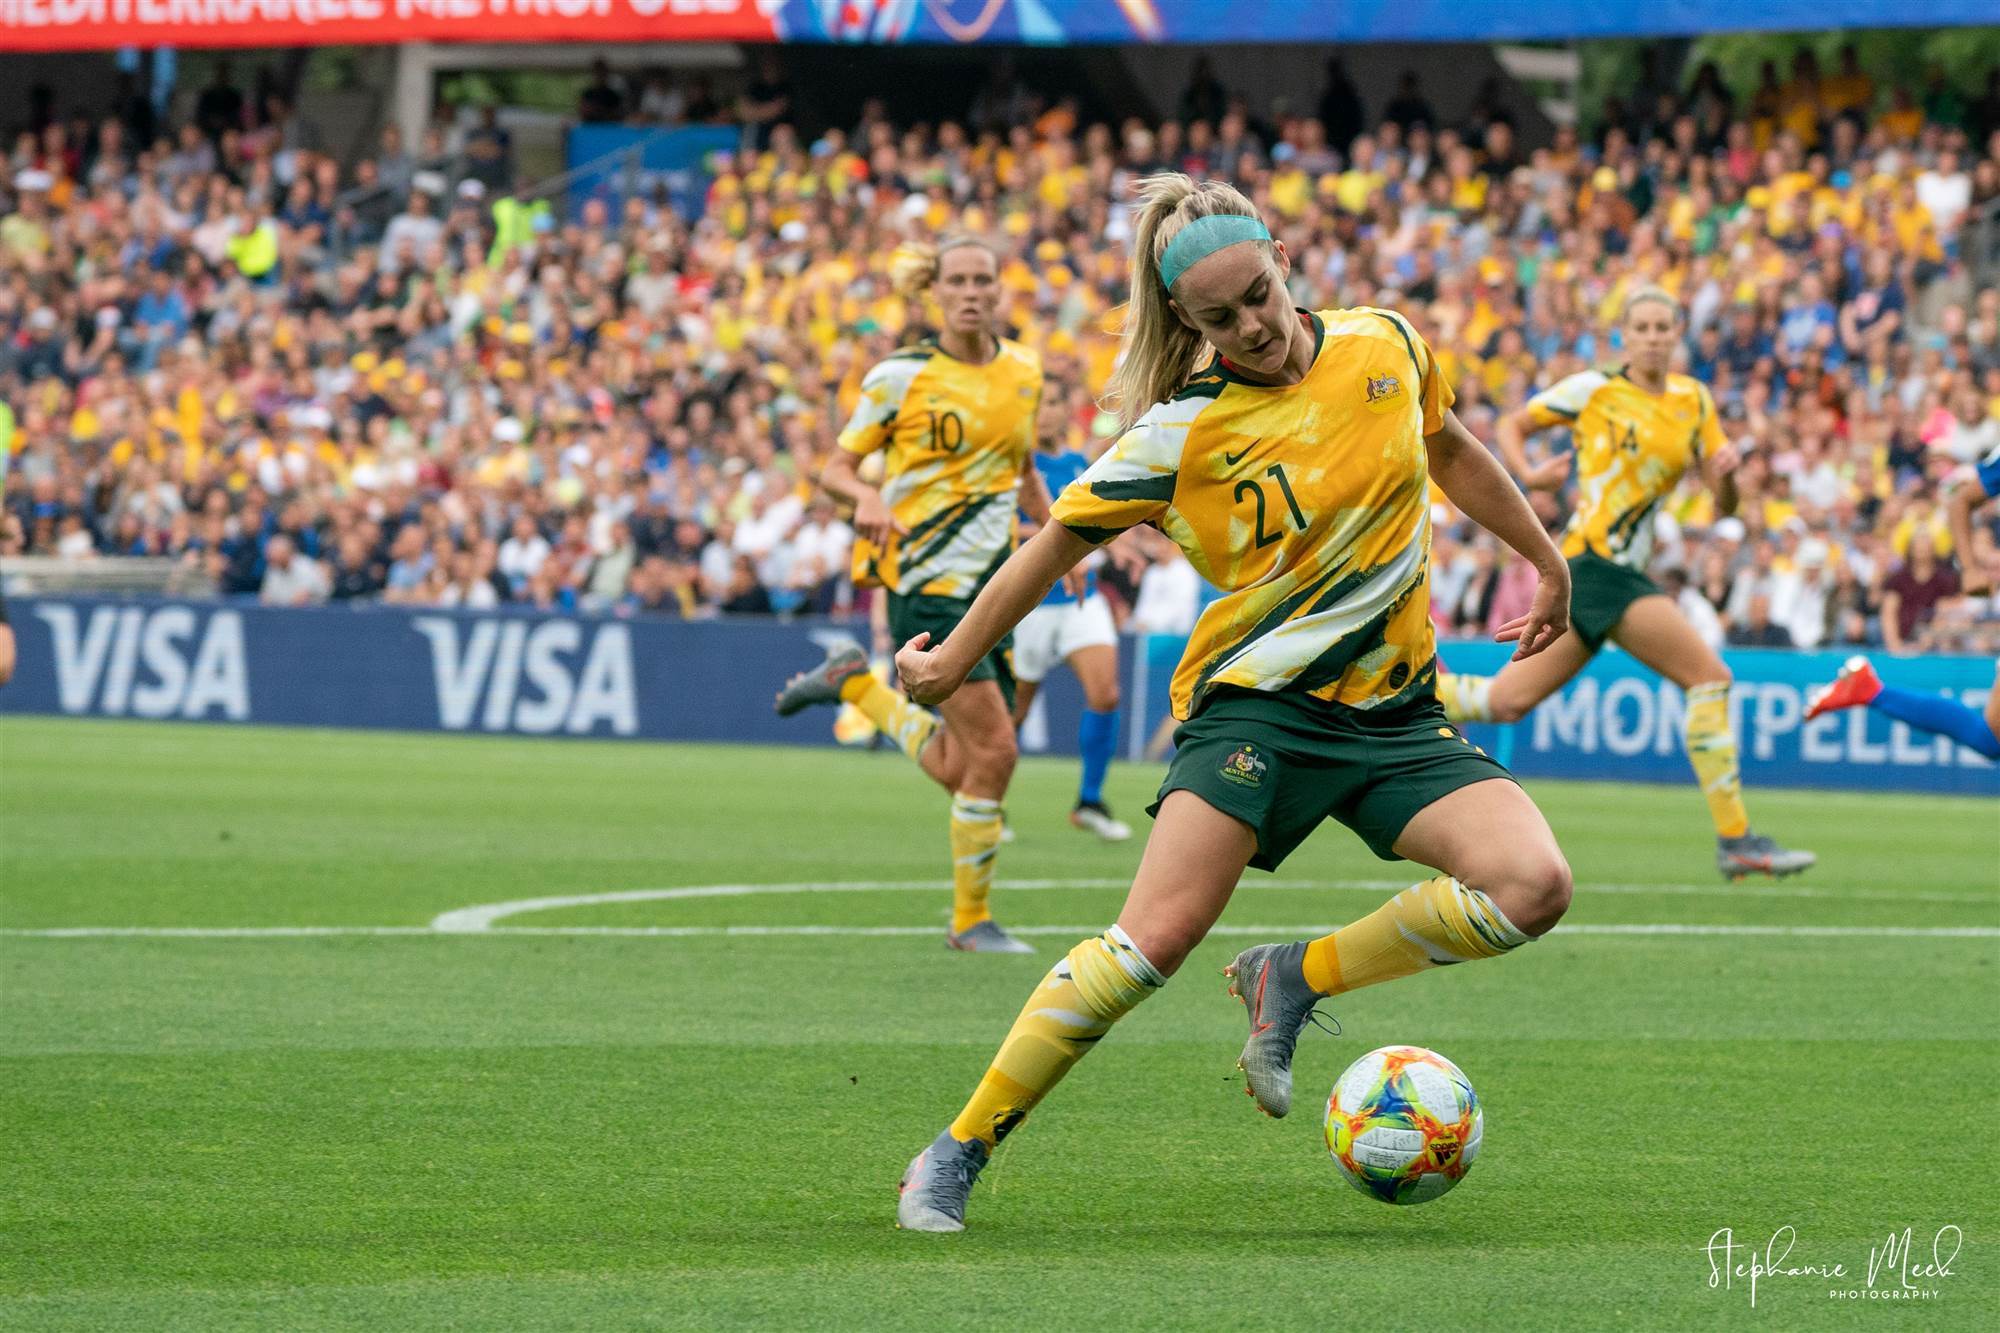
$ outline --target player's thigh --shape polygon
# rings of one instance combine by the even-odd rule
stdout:
[[[1411,819],[1395,842],[1394,850],[1405,858],[1437,869],[1487,894],[1518,928],[1539,935],[1554,925],[1568,905],[1571,887],[1570,872],[1553,833],[1536,804],[1515,781],[1498,777],[1452,790],[1426,806]]]
[[[2000,737],[2000,663],[1996,663],[1996,671],[1994,685],[1989,694],[1984,713],[1985,721],[1996,737]],[[11,670],[11,652],[9,662]]]
[[[1138,871],[1117,922],[1161,973],[1171,975],[1206,935],[1225,908],[1242,873],[1256,849],[1256,838],[1249,824],[1214,807],[1193,791],[1177,788],[1162,799]]]
[[[1559,690],[1578,674],[1594,655],[1593,651],[1574,630],[1567,632],[1546,648],[1531,657],[1509,661],[1495,677],[1488,702],[1497,720],[1513,722]]]
[[[1610,636],[1637,660],[1684,690],[1705,683],[1728,682],[1731,674],[1716,652],[1705,642],[1670,598],[1661,595],[1640,598],[1629,606]]]
[[[5,685],[12,677],[16,664],[16,641],[14,633],[10,625],[0,620],[0,685]]]
[[[1113,644],[1098,644],[1075,649],[1065,660],[1082,685],[1087,707],[1100,712],[1110,711],[1118,707],[1119,695],[1117,649]]]

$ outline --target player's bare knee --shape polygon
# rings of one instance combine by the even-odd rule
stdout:
[[[1726,689],[1733,685],[1733,674],[1727,665],[1718,661],[1696,671],[1694,679],[1689,682],[1687,688],[1711,688],[1719,686]]]
[[[1528,935],[1539,937],[1553,928],[1565,914],[1572,898],[1573,882],[1571,871],[1560,852],[1550,849],[1522,856],[1504,875],[1504,902],[1500,895],[1491,895],[1517,928]]]
[[[1092,711],[1102,713],[1115,712],[1121,707],[1121,695],[1115,687],[1093,696],[1086,694],[1086,707]]]
[[[1172,977],[1206,935],[1206,925],[1192,917],[1183,919],[1170,911],[1150,913],[1143,923],[1121,923],[1146,961],[1163,976]]]
[[[1001,727],[981,731],[975,738],[960,737],[967,742],[966,769],[967,781],[977,779],[996,790],[1003,789],[1013,772],[1018,758],[1017,742],[1011,728]]]

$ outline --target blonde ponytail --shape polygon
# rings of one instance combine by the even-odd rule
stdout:
[[[989,243],[975,236],[961,234],[949,237],[936,246],[921,241],[909,240],[898,245],[889,258],[888,270],[892,287],[898,295],[910,300],[918,299],[928,292],[939,276],[942,255],[952,250],[969,246],[982,249],[992,256],[997,269],[1000,262],[999,252]]]
[[[888,270],[892,286],[896,293],[906,299],[920,298],[935,282],[939,268],[939,258],[937,249],[919,241],[905,241],[892,252],[888,262]]]
[[[1103,403],[1116,412],[1121,430],[1128,429],[1154,404],[1165,401],[1186,384],[1206,343],[1202,336],[1182,322],[1170,306],[1170,295],[1160,276],[1160,259],[1167,246],[1184,227],[1198,218],[1220,215],[1259,216],[1255,205],[1235,188],[1223,182],[1197,182],[1184,174],[1166,173],[1140,181],[1130,269],[1130,301],[1125,315],[1120,358],[1111,376]]]

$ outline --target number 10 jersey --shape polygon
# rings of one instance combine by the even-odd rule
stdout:
[[[1033,443],[1043,373],[1037,354],[1023,345],[1002,338],[995,358],[977,365],[954,359],[929,341],[891,354],[866,373],[856,410],[838,440],[839,447],[856,458],[887,449],[882,498],[903,531],[883,550],[857,540],[853,573],[856,583],[881,585],[898,594],[970,598],[1014,549],[1017,492]]]

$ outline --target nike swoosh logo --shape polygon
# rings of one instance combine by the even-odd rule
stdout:
[[[1252,444],[1238,453],[1233,455],[1225,451],[1224,456],[1225,464],[1232,467],[1237,465],[1253,451],[1257,444],[1261,442],[1261,436],[1258,440],[1253,440]]]
[[[1261,1019],[1265,987],[1269,977],[1269,969],[1267,965],[1260,975],[1257,988],[1254,1018]],[[1252,1036],[1260,1035],[1274,1025],[1270,1020],[1254,1022]]]

